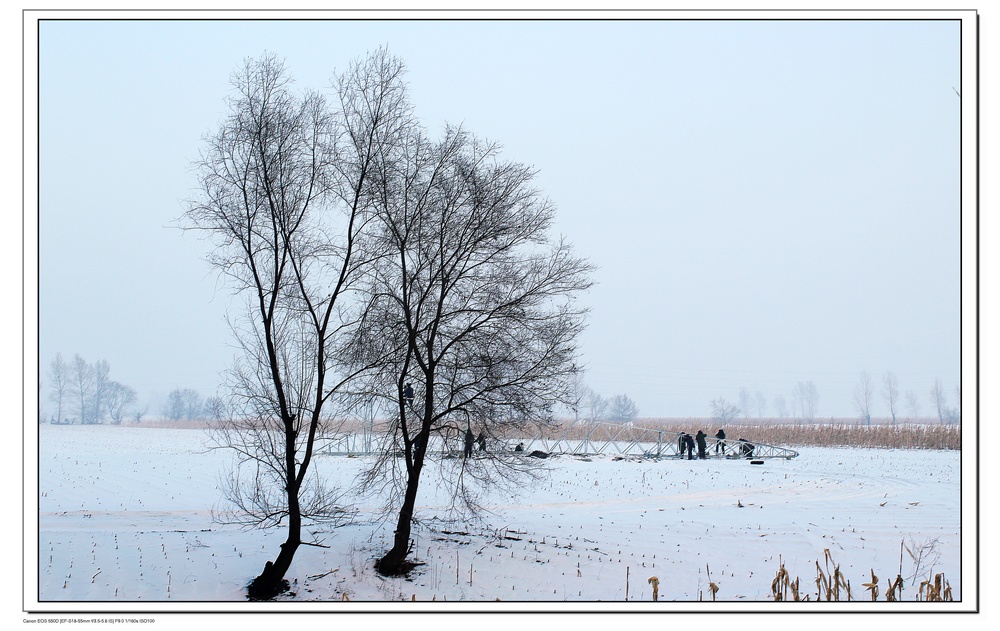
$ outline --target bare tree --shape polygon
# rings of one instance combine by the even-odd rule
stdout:
[[[547,425],[555,406],[571,404],[578,334],[582,331],[584,310],[575,303],[574,295],[590,286],[590,267],[563,242],[550,243],[548,233],[555,209],[530,185],[535,173],[525,165],[500,161],[498,146],[481,142],[459,128],[447,128],[441,141],[432,144],[415,128],[406,140],[404,155],[385,165],[383,190],[398,192],[381,206],[382,238],[393,252],[373,268],[368,293],[371,309],[363,346],[371,355],[381,355],[384,368],[371,392],[392,397],[391,451],[399,450],[405,455],[401,465],[392,457],[381,458],[365,480],[370,485],[392,484],[390,503],[398,510],[392,547],[377,562],[381,575],[405,574],[416,499],[430,439],[445,440],[466,432],[483,435],[486,442],[497,441],[530,425]],[[443,477],[458,505],[475,511],[477,487],[512,482],[528,463],[507,449],[484,452],[481,457],[450,460],[457,470]],[[414,398],[407,396],[406,384],[414,384]]]
[[[741,413],[745,419],[749,419],[753,404],[749,390],[746,388],[741,388],[739,392],[739,408]]]
[[[109,416],[114,424],[120,424],[127,413],[131,405],[133,405],[136,399],[136,391],[130,387],[113,380],[108,386],[107,402],[108,412]]]
[[[887,371],[883,378],[882,396],[888,407],[890,414],[892,423],[895,424],[897,417],[899,402],[899,390],[897,378],[893,373]]]
[[[755,406],[758,418],[763,418],[766,410],[767,405],[766,398],[762,392],[758,390],[755,393],[754,398]]]
[[[907,391],[905,396],[908,410],[912,419],[917,419],[920,415],[921,408],[918,395],[913,390]]]
[[[818,391],[815,383],[811,381],[805,382],[798,382],[795,391],[796,400],[799,406],[801,418],[809,420],[814,419],[817,413],[818,401]]]
[[[588,421],[592,423],[596,423],[606,419],[609,403],[602,395],[592,389],[588,388],[586,394],[585,402],[588,413]]]
[[[724,425],[728,423],[741,413],[740,408],[735,405],[729,403],[722,397],[711,400],[712,417]]]
[[[49,375],[51,391],[50,400],[56,404],[57,410],[55,418],[57,423],[63,422],[63,408],[69,393],[70,387],[70,367],[63,359],[61,353],[57,353],[50,365]]]
[[[105,416],[105,412],[107,404],[107,399],[111,382],[110,377],[110,364],[105,360],[97,360],[91,367],[92,373],[93,391],[92,389],[88,422],[94,424],[101,423]]]
[[[786,401],[783,395],[777,395],[774,400],[775,412],[779,418],[786,418],[788,415],[788,410]]]
[[[248,62],[233,75],[228,117],[216,133],[206,138],[204,155],[198,165],[201,190],[185,216],[189,227],[209,232],[217,248],[209,258],[246,300],[246,311],[231,320],[243,353],[230,376],[232,417],[217,427],[218,444],[241,454],[225,493],[235,509],[220,518],[258,527],[287,524],[287,537],[274,561],[269,561],[248,589],[251,599],[271,598],[288,587],[284,577],[300,544],[319,544],[303,538],[303,521],[340,520],[345,514],[336,494],[310,471],[317,439],[333,429],[332,403],[353,375],[339,370],[343,364],[334,351],[341,336],[355,325],[347,297],[364,261],[363,232],[373,197],[379,197],[374,169],[408,112],[399,79],[400,66],[382,51],[352,66],[334,83],[341,103],[333,108],[316,92],[293,93],[285,65],[270,54]]]
[[[947,416],[947,407],[946,398],[941,380],[937,378],[931,391],[931,398],[939,419],[939,423],[945,423]]]
[[[867,372],[862,372],[859,382],[855,389],[854,398],[855,406],[861,418],[867,425],[871,425],[871,407],[874,388],[870,377]]]
[[[164,407],[163,413],[169,420],[176,421],[181,420],[185,414],[185,405],[184,394],[181,389],[173,389],[168,395]]]
[[[78,403],[78,410],[79,418],[81,423],[89,423],[91,404],[94,386],[93,370],[90,364],[82,357],[78,354],[76,354],[70,367],[71,371],[72,387]]]
[[[633,422],[638,416],[638,409],[634,401],[628,395],[620,394],[612,397],[610,403],[610,410],[609,415],[611,420],[619,422]]]

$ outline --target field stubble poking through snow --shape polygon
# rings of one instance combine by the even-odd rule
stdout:
[[[752,464],[746,461],[560,456],[546,459],[546,478],[515,496],[485,498],[491,512],[475,522],[450,521],[446,498],[437,496],[434,466],[425,473],[411,558],[422,565],[407,579],[387,579],[374,572],[373,561],[391,545],[391,522],[379,518],[374,501],[357,499],[357,521],[343,528],[308,528],[325,547],[303,546],[286,577],[292,585],[282,601],[477,601],[482,602],[653,601],[653,577],[657,577],[658,602],[712,600],[710,582],[717,586],[716,601],[772,601],[771,583],[783,563],[792,578],[801,578],[800,592],[816,601],[816,564],[826,565],[825,549],[850,583],[853,600],[871,600],[862,586],[875,570],[883,592],[900,571],[901,545],[923,555],[921,567],[902,549],[903,600],[915,601],[921,580],[942,572],[960,601],[960,452],[801,448],[799,458]],[[209,449],[202,430],[41,425],[39,431],[38,603],[155,603],[160,610],[169,603],[245,601],[245,586],[273,556],[284,537],[282,529],[248,531],[212,523],[212,509],[220,503],[219,481],[230,455]],[[348,488],[365,459],[323,456],[316,461],[317,471]]]

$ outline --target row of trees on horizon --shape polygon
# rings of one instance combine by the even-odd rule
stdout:
[[[853,394],[853,402],[858,419],[870,425],[875,414],[879,409],[884,413],[884,417],[894,424],[906,413],[910,419],[921,418],[922,411],[920,398],[914,390],[901,391],[897,377],[890,371],[885,372],[878,387],[872,377],[865,371],[861,375]],[[710,401],[711,417],[719,422],[728,422],[738,419],[748,420],[752,418],[762,419],[767,417],[768,403],[765,394],[758,390],[751,394],[748,388],[741,388],[737,402],[728,402],[723,396]],[[791,418],[810,420],[817,418],[819,396],[818,389],[813,381],[797,382],[794,389],[790,405],[783,395],[776,395],[773,400],[774,417],[782,419]],[[951,424],[961,421],[961,385],[956,386],[956,406],[951,408],[941,380],[937,378],[928,394],[934,414],[941,424]],[[878,400],[884,403],[884,408],[876,408]]]
[[[110,378],[111,367],[108,361],[103,359],[90,363],[77,353],[70,362],[65,360],[60,352],[49,364],[48,376],[49,400],[54,407],[48,415],[50,423],[94,425],[107,423],[120,424],[127,420],[133,423],[140,423],[149,413],[150,404],[140,404],[136,389]],[[222,398],[218,396],[203,398],[196,390],[188,388],[175,388],[168,395],[160,410],[161,418],[173,421],[219,419],[226,414],[227,407]],[[45,415],[39,405],[39,420],[44,421]]]

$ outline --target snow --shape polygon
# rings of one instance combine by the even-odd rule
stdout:
[[[452,522],[432,470],[421,492],[413,559],[423,564],[409,579],[387,579],[374,572],[372,561],[391,544],[392,522],[380,518],[375,500],[357,499],[358,519],[348,527],[308,527],[324,546],[301,546],[287,576],[293,588],[275,603],[246,603],[245,586],[275,554],[284,538],[283,530],[244,530],[212,522],[212,509],[220,504],[219,481],[230,455],[207,449],[207,435],[199,429],[41,425],[38,436],[37,611],[228,611],[276,608],[281,611],[465,610],[574,611],[628,606],[638,611],[720,609],[790,606],[773,602],[770,585],[782,563],[815,601],[816,563],[828,573],[838,563],[859,606],[870,597],[863,587],[874,571],[880,582],[880,600],[902,566],[904,601],[915,601],[920,580],[943,571],[957,601],[962,598],[963,580],[974,568],[962,568],[961,452],[800,448],[797,459],[769,459],[759,466],[744,460],[696,460],[561,456],[546,459],[546,477],[517,496],[491,498],[491,512],[476,522]],[[348,487],[365,459],[324,456],[316,460],[317,469]],[[900,543],[932,550],[937,561],[913,579],[914,563]],[[659,579],[659,601],[653,603],[650,576]],[[709,591],[709,581],[719,586],[715,604]]]

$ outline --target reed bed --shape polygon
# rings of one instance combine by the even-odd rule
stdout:
[[[724,428],[728,441],[744,438],[750,442],[789,447],[803,447],[807,446],[897,449],[927,449],[960,450],[962,445],[961,426],[912,422],[886,423],[867,425],[851,420],[833,420],[825,422],[798,423],[776,420],[743,420],[720,425],[719,421],[710,419],[687,419],[682,420],[639,422],[635,424],[654,429],[661,428],[675,432],[696,433],[700,428],[712,437],[720,427]]]

